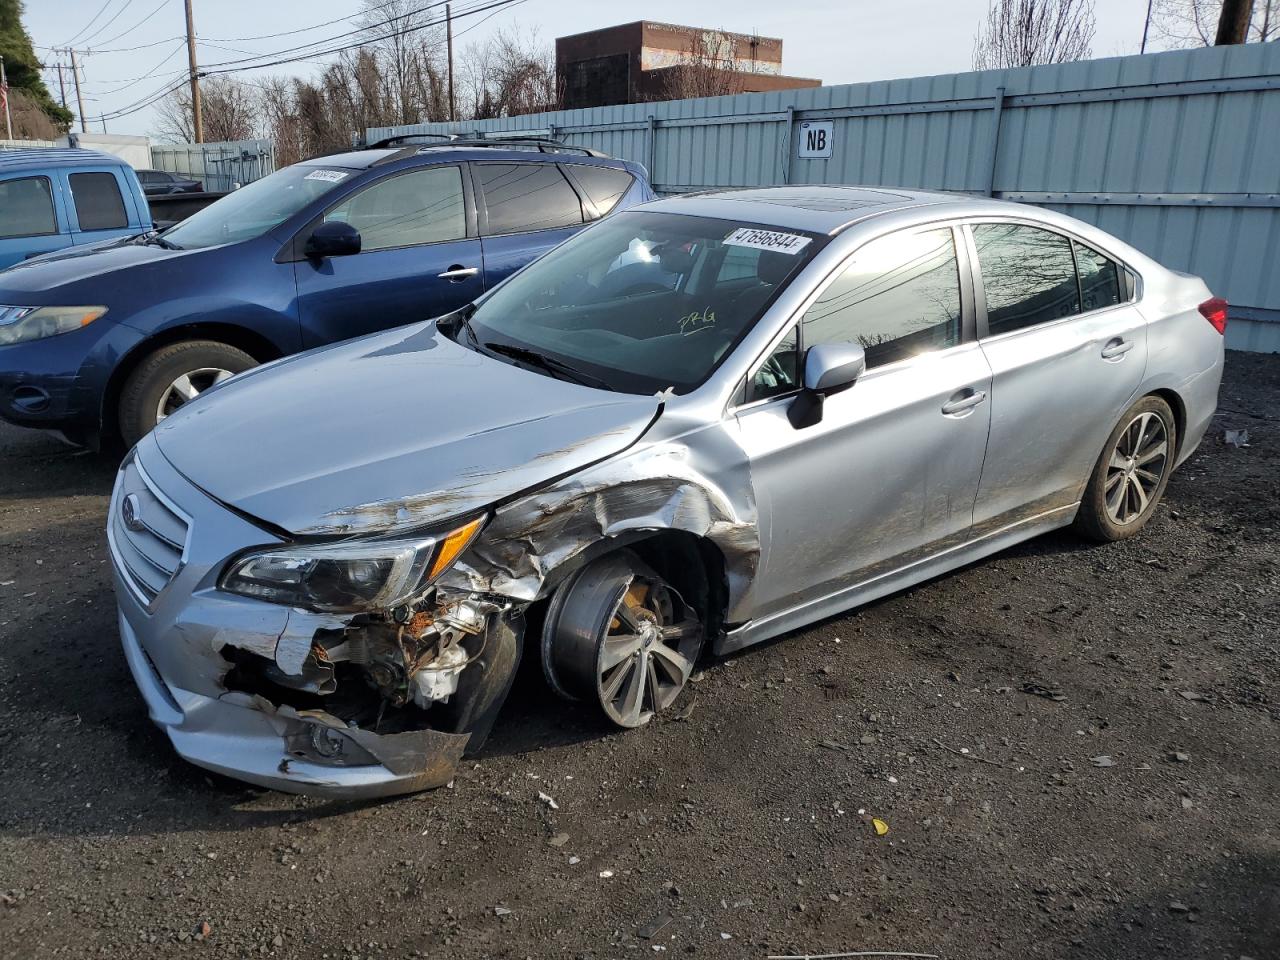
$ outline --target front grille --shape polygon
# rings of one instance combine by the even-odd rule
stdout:
[[[122,468],[113,499],[108,527],[110,544],[114,560],[125,578],[138,596],[148,605],[171,581],[182,566],[189,529],[189,519],[162,495],[134,457],[128,460]]]

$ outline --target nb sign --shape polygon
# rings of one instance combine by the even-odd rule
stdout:
[[[798,157],[802,159],[829,159],[832,155],[832,146],[834,121],[803,121],[800,125],[800,136],[798,146]]]

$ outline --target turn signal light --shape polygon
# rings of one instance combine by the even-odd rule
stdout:
[[[1228,302],[1220,297],[1214,297],[1199,305],[1198,310],[1220,334],[1225,334],[1228,316]]]

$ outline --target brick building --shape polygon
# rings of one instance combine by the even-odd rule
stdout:
[[[645,21],[638,21],[556,39],[556,71],[563,104],[566,109],[670,99],[683,95],[769,91],[820,86],[821,80],[782,75],[782,39],[778,39]],[[690,70],[699,69],[699,80],[708,90],[681,94],[692,88]]]

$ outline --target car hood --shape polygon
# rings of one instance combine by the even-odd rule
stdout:
[[[612,393],[558,380],[472,351],[454,342],[429,321],[290,357],[230,379],[160,423],[153,436],[162,454],[193,483],[223,503],[295,535],[361,533],[427,526],[477,511],[503,499],[578,470],[626,448],[643,434],[658,412],[658,398]]]
[[[113,275],[123,270],[153,270],[174,260],[195,255],[200,251],[169,250],[153,244],[136,243],[129,237],[86,246],[71,247],[19,263],[0,273],[0,304],[41,305],[46,303],[48,294],[62,292],[83,284],[89,294],[100,291],[102,280],[109,280],[112,287],[118,282]],[[100,300],[85,301],[96,304]]]

